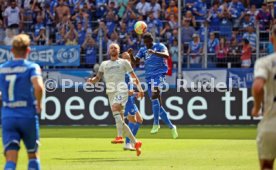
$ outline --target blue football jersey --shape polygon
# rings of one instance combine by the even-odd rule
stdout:
[[[133,90],[134,88],[133,83],[131,79],[131,77],[129,73],[125,74],[125,82],[126,82],[128,86],[128,90]]]
[[[35,117],[36,113],[35,106],[36,102],[34,94],[34,89],[31,81],[32,77],[41,76],[41,71],[40,66],[32,62],[25,60],[12,60],[14,61],[9,61],[1,65],[0,66],[0,90],[2,93],[2,118],[11,117],[25,117],[23,118]]]
[[[144,58],[145,62],[145,79],[153,77],[157,75],[162,75],[166,74],[168,69],[164,58],[159,57],[153,54],[150,54],[146,51],[148,50],[147,47],[142,47],[138,52],[135,57],[140,59]],[[160,43],[153,43],[152,49],[158,52],[163,52],[168,51],[166,46],[164,44]]]

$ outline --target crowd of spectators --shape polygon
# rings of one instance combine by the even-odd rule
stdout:
[[[227,67],[227,62],[232,64],[232,67],[248,67],[252,66],[251,61],[252,56],[256,53],[257,37],[256,30],[259,30],[261,37],[260,41],[266,45],[261,46],[261,52],[265,52],[268,47],[265,43],[269,41],[269,30],[275,21],[276,13],[276,3],[264,3],[263,0],[186,0],[181,9],[178,8],[177,0],[9,0],[0,0],[0,45],[10,45],[13,36],[21,32],[25,32],[31,36],[33,45],[80,45],[82,49],[82,66],[92,65],[98,62],[99,45],[102,45],[105,54],[108,46],[113,42],[119,43],[122,51],[132,48],[136,51],[143,45],[142,37],[136,34],[133,30],[134,25],[136,21],[141,20],[145,21],[148,26],[148,31],[154,35],[156,41],[166,44],[169,49],[170,54],[174,63],[178,61],[178,43],[182,44],[183,63],[198,64],[202,62],[205,44],[208,54],[208,63],[215,63],[215,67]],[[178,10],[182,12],[181,25],[178,24]],[[182,42],[178,42],[178,28],[181,27],[181,36]]]

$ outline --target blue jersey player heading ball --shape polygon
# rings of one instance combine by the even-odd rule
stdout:
[[[2,93],[2,137],[6,162],[4,170],[15,170],[18,157],[18,152],[20,148],[20,142],[22,139],[28,153],[29,162],[28,165],[28,169],[36,170],[40,170],[40,163],[38,157],[39,130],[38,115],[41,112],[42,106],[41,102],[44,89],[43,82],[39,65],[26,60],[30,50],[30,39],[28,35],[20,34],[15,36],[12,45],[12,51],[15,57],[13,61],[8,61],[1,65],[0,66],[0,90]]]
[[[143,36],[145,46],[140,48],[138,52],[134,58],[131,50],[129,50],[132,62],[135,64],[139,63],[140,59],[144,58],[145,64],[145,76],[148,86],[148,93],[151,99],[152,105],[152,109],[154,116],[153,129],[152,127],[151,133],[153,134],[157,133],[160,127],[159,122],[159,116],[163,120],[166,125],[171,129],[173,139],[178,137],[176,126],[172,124],[168,118],[167,113],[162,106],[161,93],[160,87],[164,84],[165,80],[165,76],[167,72],[167,66],[164,60],[169,57],[169,54],[167,48],[164,44],[160,43],[154,43],[152,35],[149,33],[145,33]]]

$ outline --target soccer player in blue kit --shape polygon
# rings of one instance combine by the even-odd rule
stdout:
[[[162,105],[161,95],[161,91],[160,89],[165,82],[165,76],[168,69],[166,64],[165,59],[169,57],[168,51],[165,45],[161,43],[154,43],[151,33],[147,32],[143,36],[145,46],[140,48],[138,52],[134,58],[131,50],[129,50],[130,55],[132,61],[135,65],[139,63],[140,59],[144,58],[145,62],[145,76],[148,86],[148,93],[151,99],[152,103],[152,109],[154,116],[153,129],[152,127],[151,133],[153,134],[157,133],[160,127],[159,122],[159,116],[163,120],[166,125],[171,129],[172,136],[175,140],[178,136],[176,126],[172,124],[168,117],[166,112]]]
[[[135,98],[134,85],[135,85],[133,80],[129,74],[127,73],[125,76],[125,80],[128,85],[129,93],[128,100],[125,107],[124,118],[125,116],[128,120],[128,125],[134,136],[136,136],[137,133],[143,121],[142,117],[135,103]],[[124,150],[128,150],[135,151],[135,149],[129,138],[126,138],[125,147],[124,145]],[[124,52],[123,54],[122,52],[122,59],[124,59],[130,62],[132,61],[128,52]]]
[[[29,161],[28,166],[28,170],[40,170],[40,162],[38,158],[39,130],[38,113],[40,113],[42,108],[42,99],[44,88],[40,66],[34,63],[26,60],[30,50],[30,39],[28,35],[20,34],[15,36],[12,45],[12,52],[15,57],[13,61],[8,61],[1,65],[0,66],[0,90],[2,93],[2,137],[6,162],[4,170],[15,170],[18,158],[18,152],[20,148],[20,140],[23,140],[28,154]]]

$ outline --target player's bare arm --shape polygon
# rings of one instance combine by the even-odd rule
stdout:
[[[135,83],[137,88],[139,92],[138,94],[138,98],[143,98],[144,96],[144,92],[142,88],[141,84],[138,78],[134,72],[130,72],[131,77],[133,78],[134,82]]]
[[[41,113],[42,107],[42,97],[44,92],[44,88],[43,81],[42,77],[34,77],[33,79],[32,77],[32,82],[34,89],[34,94],[37,101],[37,105],[36,108],[37,106],[36,110],[37,108],[37,113]]]
[[[132,64],[135,65],[139,64],[140,60],[139,58],[135,58],[133,54],[133,50],[132,48],[128,49],[127,53],[128,52],[129,53]]]
[[[266,80],[262,78],[256,78],[254,81],[252,88],[252,92],[254,99],[254,105],[252,109],[252,113],[251,114],[256,117],[260,116],[259,113],[260,108],[261,110],[261,105],[263,101],[264,93],[264,86],[266,82]]]
[[[87,81],[88,82],[94,84],[97,82],[99,82],[103,76],[103,72],[98,72],[97,75],[92,78],[88,78]]]
[[[154,51],[156,50],[148,49],[148,53],[153,54],[159,57],[164,58],[169,58],[169,54],[168,51],[160,52]]]

